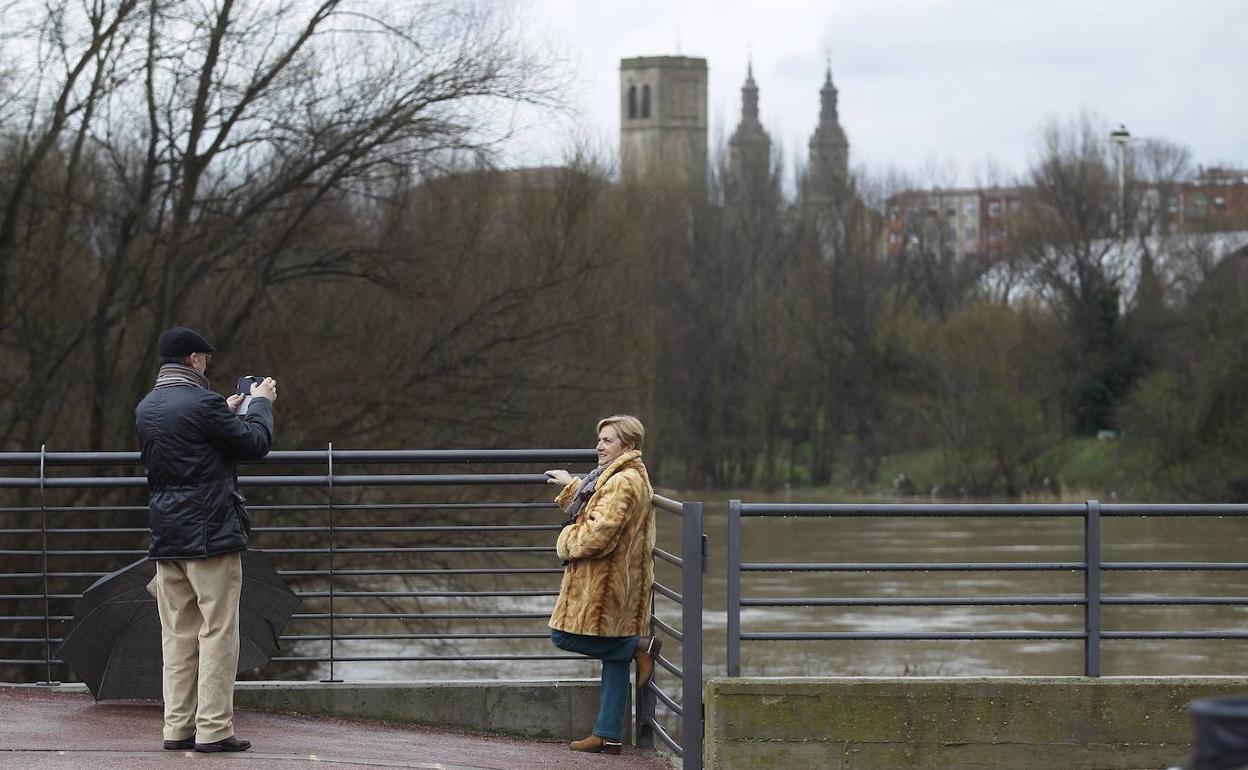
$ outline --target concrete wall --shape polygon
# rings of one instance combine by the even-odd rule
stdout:
[[[708,679],[705,686],[706,770],[792,768],[823,768],[829,770],[936,770],[1001,770],[1006,767],[1033,770],[1120,770],[1170,767],[1187,761],[1191,751],[1192,722],[1186,708],[1191,699],[1248,694],[1248,679],[1225,677],[1190,678],[1176,677],[1143,678],[1015,677],[1011,678],[896,678]]]
[[[590,734],[599,708],[599,680],[550,681],[494,681],[369,683],[271,682],[238,682],[234,703],[241,708],[440,725],[475,731],[508,733],[522,736],[561,740],[580,739]],[[626,716],[626,735],[632,721]]]

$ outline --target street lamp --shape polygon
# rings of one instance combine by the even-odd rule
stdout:
[[[1126,145],[1130,138],[1130,134],[1121,123],[1118,128],[1110,132],[1109,139],[1118,147],[1118,188],[1119,192],[1118,219],[1118,225],[1120,240],[1125,243],[1125,161]]]

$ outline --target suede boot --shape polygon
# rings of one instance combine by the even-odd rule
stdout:
[[[639,638],[633,657],[636,663],[637,669],[636,681],[638,690],[643,689],[649,682],[653,675],[655,660],[661,651],[662,640],[656,636],[649,636]]]
[[[610,742],[596,735],[591,735],[584,739],[571,742],[570,745],[571,750],[583,752],[596,753],[602,753],[612,755],[620,755],[622,746],[621,742]]]

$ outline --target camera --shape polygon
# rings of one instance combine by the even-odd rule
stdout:
[[[238,379],[236,392],[241,395],[251,396],[251,388],[255,385],[261,384],[266,377],[255,375],[244,375]]]

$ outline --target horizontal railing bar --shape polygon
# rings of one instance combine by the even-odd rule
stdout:
[[[1056,596],[1004,596],[1000,597],[927,597],[881,598],[868,597],[856,598],[775,598],[741,599],[740,606],[778,607],[787,606],[981,606],[1036,605],[1084,605],[1086,601],[1085,597],[1075,596],[1060,597]]]
[[[51,572],[47,573],[49,578],[69,578],[92,577],[97,578],[111,573],[102,571],[98,572],[92,572]],[[0,579],[41,579],[44,573],[23,572],[25,573],[8,573],[0,574]]]
[[[683,563],[682,559],[656,546],[653,550],[653,555],[678,567],[682,567]]]
[[[497,502],[455,503],[334,503],[334,511],[349,510],[378,511],[435,510],[547,509],[555,510],[559,507],[552,502],[518,502],[501,501]],[[329,511],[329,504],[261,504],[255,505],[248,503],[248,511],[296,511],[300,510],[315,511]]]
[[[1159,606],[1164,605],[1198,606],[1215,605],[1248,605],[1248,597],[1193,597],[1171,596],[1130,596],[1126,597],[1103,597],[1100,603],[1112,605],[1146,606],[1153,605]]]
[[[512,532],[535,531],[553,531],[562,529],[560,524],[540,525],[459,525],[423,526],[334,526],[334,531],[338,533],[380,533],[393,532],[397,533],[466,532]],[[311,526],[309,527],[253,527],[252,532],[314,532],[321,533],[330,531],[328,526]]]
[[[335,526],[334,531],[341,533],[357,532],[362,533],[381,533],[392,532],[399,533],[418,532],[422,533],[443,532],[499,532],[552,531],[561,529],[561,525],[556,524],[544,525],[455,525],[433,526]],[[45,531],[49,535],[72,534],[148,534],[151,530],[146,527],[114,528],[50,528]],[[270,527],[257,526],[252,528],[252,533],[325,533],[330,531],[329,526],[292,526]],[[37,535],[43,531],[34,527],[29,529],[0,529],[0,535],[18,534],[23,535]],[[249,505],[249,512],[254,508]]]
[[[656,581],[652,584],[656,593],[658,593],[670,599],[679,604],[683,604],[683,599],[682,595],[658,582]]]
[[[1248,562],[1104,562],[1100,565],[1103,570],[1122,571],[1158,571],[1162,570],[1175,571],[1219,571],[1223,570],[1248,571]]]
[[[335,449],[332,454],[335,464],[366,463],[505,463],[598,461],[596,451],[591,449],[491,449],[469,450],[344,450]],[[39,466],[41,461],[51,466],[74,465],[137,465],[142,462],[139,452],[78,452],[0,452],[0,466]],[[287,450],[271,452],[261,460],[243,461],[246,465],[269,464],[325,464],[329,458],[328,450]]]
[[[1082,632],[996,632],[987,631],[983,632],[953,632],[918,634],[895,632],[834,632],[740,633],[740,639],[745,640],[795,641],[876,640],[950,641],[967,640],[1081,640],[1087,636]]]
[[[123,550],[109,549],[87,550],[55,550],[49,549],[45,554],[49,556],[126,556],[147,555],[148,550],[128,549]],[[45,551],[39,550],[0,549],[0,555],[9,556],[43,556]]]
[[[1117,503],[1110,504],[1102,503],[1100,507],[1101,516],[1126,517],[1148,516],[1170,517],[1239,516],[1248,514],[1248,504],[1161,504],[1151,503],[1147,504]]]
[[[443,591],[343,591],[335,590],[332,595],[338,598],[367,598],[371,597],[410,598],[462,598],[485,597],[558,597],[558,591],[520,590],[508,591],[467,591],[463,592]],[[331,594],[327,591],[304,592],[295,591],[300,598],[328,598]]]
[[[32,616],[20,615],[4,615],[0,617],[0,621],[19,622],[44,621],[45,619],[43,615]],[[72,616],[68,615],[50,615],[47,619],[53,621],[67,621],[72,620]]]
[[[1119,632],[1107,631],[1102,631],[1100,636],[1104,639],[1137,640],[1160,639],[1165,640],[1237,640],[1248,639],[1248,632],[1227,631],[1189,632],[1143,631],[1123,631]]]
[[[333,574],[338,577],[391,576],[414,576],[455,574],[460,575],[470,574],[493,575],[532,574],[561,574],[565,570],[556,566],[551,568],[452,568],[440,569],[436,568],[424,569],[336,569]],[[326,569],[319,570],[277,570],[277,574],[284,576],[315,577],[328,577],[331,573]]]
[[[477,661],[512,660],[518,661],[527,660],[547,660],[588,661],[594,659],[576,655],[483,655],[461,656],[347,656],[335,655],[333,659],[335,663],[350,662],[431,662],[436,661],[449,662],[462,661],[466,662]],[[330,656],[283,656],[271,658],[271,662],[330,662]]]
[[[455,619],[476,620],[507,619],[545,619],[550,617],[550,612],[510,613],[345,613],[335,612],[334,619],[442,619],[451,620]],[[295,619],[320,620],[329,620],[329,613],[296,613],[291,617]],[[43,620],[41,616],[36,619]]]
[[[499,640],[522,639],[549,639],[549,633],[521,633],[513,634],[491,633],[468,634],[458,633],[443,634],[335,634],[333,638],[338,641],[350,640],[367,641],[377,641],[434,640],[443,639],[466,640]],[[328,635],[282,635],[278,640],[303,642],[328,641],[332,638]],[[39,637],[36,641],[42,644],[44,640]]]
[[[1083,562],[983,562],[975,563],[925,562],[904,563],[887,562],[883,563],[743,563],[740,568],[742,572],[785,572],[814,571],[838,572],[907,571],[1055,571],[1082,570],[1086,568]]]
[[[52,659],[49,661],[44,658],[36,659],[0,659],[0,665],[13,665],[17,666],[38,665],[42,666],[48,663],[55,665],[62,664],[64,661],[57,659]]]
[[[655,506],[660,509],[678,515],[683,515],[683,503],[679,501],[668,498],[656,494],[652,496],[652,501]]]
[[[1086,506],[1082,504],[813,504],[741,503],[740,510],[742,517],[768,517],[777,516],[800,517],[900,517],[962,516],[977,517],[1062,517],[1081,516],[1086,513]]]
[[[81,506],[47,506],[42,509],[38,507],[19,509],[0,509],[5,512],[21,512],[36,513],[44,511],[51,513],[70,512],[148,512],[148,505],[120,505],[112,506],[85,505]]]
[[[683,681],[683,671],[660,654],[655,658],[655,662],[678,678]]]
[[[100,528],[49,528],[45,531],[48,535],[63,534],[148,534],[151,530],[147,527],[115,528],[98,527]],[[44,530],[37,529],[0,529],[0,535],[12,534],[35,535]]]
[[[666,731],[653,717],[647,717],[646,722],[665,745],[679,757],[683,757],[683,749]]]
[[[683,710],[682,706],[671,698],[657,686],[653,680],[647,684],[647,689],[655,695],[657,699],[663,703],[670,710],[678,715],[683,715]]]
[[[660,629],[673,638],[683,641],[683,633],[659,619],[659,618],[652,616],[651,620],[656,627]]]
[[[548,479],[544,474],[367,474],[363,475],[334,475],[332,480],[335,487],[414,486],[474,486],[497,485],[532,485],[545,484]],[[0,477],[0,488],[106,488],[147,487],[147,479],[141,476],[125,477],[51,477],[43,479],[35,477]],[[331,479],[325,475],[273,476],[262,475],[238,476],[240,486],[247,487],[281,486],[286,487],[326,487]]]
[[[16,601],[31,600],[43,601],[45,595],[41,594],[10,594],[0,595],[0,600]],[[82,594],[48,594],[46,598],[53,600],[76,600],[81,598]]]
[[[555,548],[548,546],[417,546],[408,547],[397,546],[393,547],[335,547],[332,552],[340,554],[400,554],[486,552],[499,553],[555,553]],[[330,548],[310,548],[264,548],[265,553],[278,554],[330,554]],[[50,556],[61,552],[48,551]],[[79,553],[100,553],[98,552],[84,551]],[[71,554],[76,552],[65,552],[61,555]]]
[[[57,638],[45,639],[44,637],[9,637],[5,638],[0,638],[0,643],[15,644],[34,644],[32,643],[44,644],[49,642],[54,643],[59,643],[64,640]]]
[[[742,517],[790,516],[795,517],[927,517],[935,516],[965,517],[1074,517],[1086,515],[1086,504],[996,504],[990,503],[968,504],[934,504],[914,503],[868,504],[845,503],[841,504],[743,503],[739,506]],[[1141,504],[1125,503],[1107,504],[1101,503],[1101,516],[1132,517],[1145,516],[1176,517],[1239,516],[1248,515],[1248,504]]]

